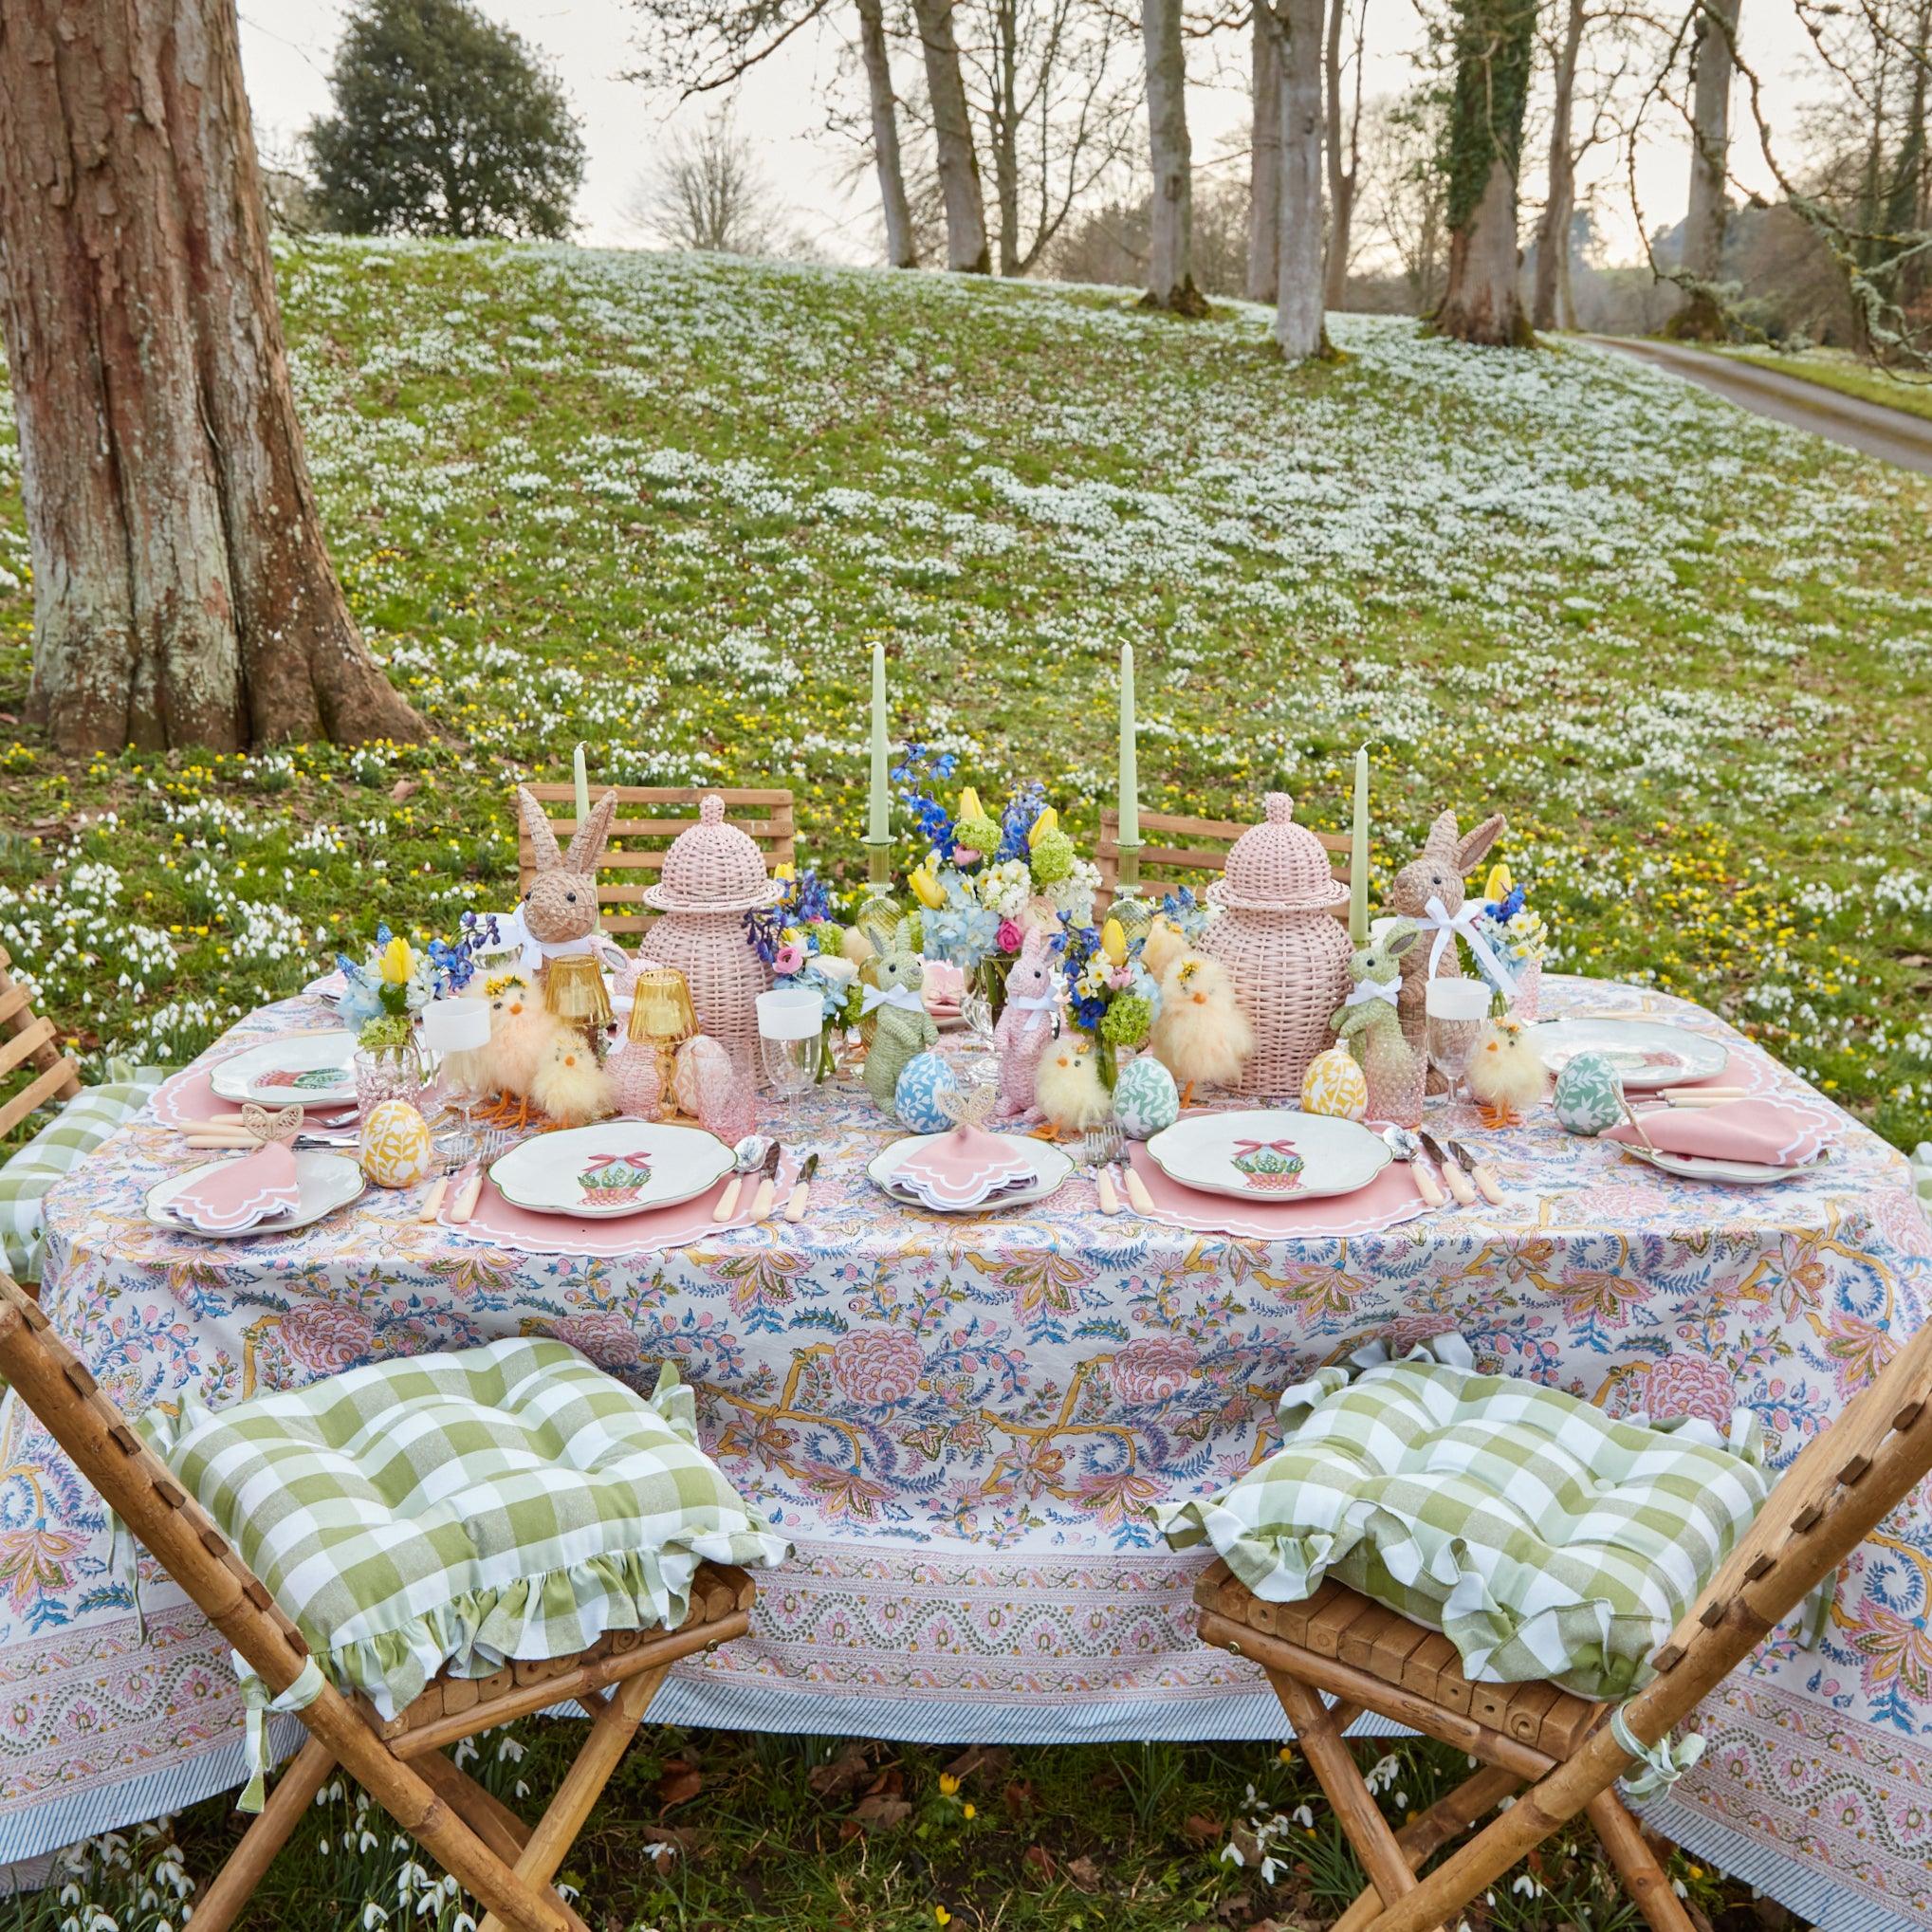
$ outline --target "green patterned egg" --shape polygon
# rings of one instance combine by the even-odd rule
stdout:
[[[1587,1052],[1576,1055],[1562,1068],[1555,1082],[1553,1108],[1561,1125],[1574,1132],[1594,1137],[1623,1118],[1622,1078],[1614,1063],[1602,1053]]]
[[[1180,1112],[1178,1089],[1168,1069],[1150,1055],[1141,1055],[1120,1070],[1114,1095],[1114,1115],[1126,1136],[1143,1141],[1174,1123]]]

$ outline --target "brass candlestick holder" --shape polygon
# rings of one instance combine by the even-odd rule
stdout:
[[[648,967],[637,973],[627,1035],[632,1042],[650,1046],[656,1056],[659,1083],[659,1117],[666,1120],[679,1117],[673,1095],[676,1048],[700,1031],[684,972],[669,967]]]

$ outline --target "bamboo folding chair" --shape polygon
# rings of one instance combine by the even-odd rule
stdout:
[[[83,1090],[78,1065],[56,1045],[57,1030],[51,1019],[34,1014],[28,991],[8,971],[11,960],[0,947],[0,1087],[25,1066],[28,1071],[27,1085],[0,1103],[0,1140],[37,1109],[54,1101],[70,1100]]]
[[[337,1764],[357,1779],[487,1910],[480,1932],[589,1932],[589,1926],[550,1884],[672,1664],[745,1633],[755,1592],[744,1571],[705,1563],[694,1579],[687,1620],[674,1630],[612,1633],[575,1657],[513,1664],[484,1679],[439,1678],[392,1720],[383,1721],[367,1702],[328,1685],[298,1716],[310,1734],[221,1871],[193,1904],[195,1932],[226,1932]],[[146,1445],[82,1363],[51,1331],[40,1307],[0,1273],[0,1370],[83,1474],[278,1698],[294,1684],[310,1659],[307,1644],[214,1522]],[[589,1736],[534,1830],[443,1755],[446,1747],[520,1716],[574,1700],[592,1719]]]
[[[641,816],[618,819],[610,829],[610,845],[600,861],[598,892],[604,931],[641,934],[653,924],[641,896],[664,862],[666,848],[678,834],[698,822],[697,808],[703,799],[715,793],[727,805],[726,821],[747,834],[763,850],[768,865],[792,862],[797,855],[793,792],[783,788],[755,788],[616,786],[597,790],[616,789],[620,813],[629,808],[645,808]],[[555,835],[565,847],[577,829],[574,785],[548,782],[525,787],[552,815]],[[536,874],[536,856],[526,829],[520,832],[520,892],[527,890]],[[552,808],[560,804],[568,808],[568,816],[559,816]]]
[[[1848,1557],[1932,1468],[1932,1325],[1921,1330],[1827,1430],[1812,1439],[1776,1483],[1755,1521],[1653,1661],[1656,1675],[1616,1711],[1544,1682],[1470,1683],[1448,1639],[1330,1581],[1299,1604],[1260,1600],[1216,1562],[1196,1589],[1203,1640],[1260,1664],[1371,1881],[1331,1932],[1425,1932],[1444,1924],[1549,1835],[1585,1812],[1652,1932],[1692,1932],[1692,1923],[1613,1785],[1644,1761],[1628,1742],[1649,1751],[1659,1743]],[[1400,1831],[1386,1824],[1341,1733],[1362,1711],[1372,1711],[1472,1755],[1483,1768]],[[1517,1802],[1423,1878],[1416,1874],[1436,1850],[1469,1831],[1522,1785]]]
[[[1135,878],[1123,879],[1118,811],[1113,807],[1102,807],[1095,858],[1101,876],[1101,901],[1110,902],[1123,884],[1133,883],[1144,896],[1155,897],[1185,886],[1200,891],[1204,875],[1224,873],[1229,845],[1251,827],[1250,823],[1145,812],[1138,819],[1143,840],[1135,855]],[[1337,885],[1350,883],[1350,840],[1348,836],[1316,832],[1313,834],[1335,862]],[[1346,904],[1337,909],[1339,917],[1347,918]]]

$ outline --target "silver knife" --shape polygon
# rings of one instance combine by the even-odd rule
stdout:
[[[1421,1132],[1419,1136],[1426,1150],[1435,1164],[1450,1192],[1460,1205],[1472,1205],[1476,1198],[1475,1188],[1461,1164],[1452,1159],[1438,1141],[1426,1132]]]
[[[1501,1205],[1503,1199],[1502,1190],[1492,1169],[1461,1142],[1451,1138],[1448,1144],[1451,1150],[1487,1202],[1494,1205]]]

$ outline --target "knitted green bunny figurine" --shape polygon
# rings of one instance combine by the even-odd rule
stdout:
[[[881,956],[875,966],[878,984],[866,985],[862,998],[864,1013],[875,1015],[875,1031],[864,1063],[864,1082],[876,1106],[889,1117],[894,1117],[896,1087],[900,1074],[914,1056],[937,1043],[938,1030],[922,1003],[923,966],[919,956],[906,949]]]

